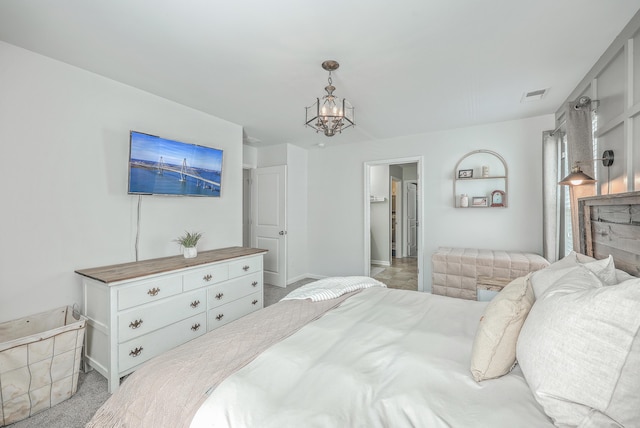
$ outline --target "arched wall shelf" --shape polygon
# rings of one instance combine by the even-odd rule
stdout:
[[[453,186],[454,207],[461,208],[460,201],[462,193],[468,195],[469,201],[469,208],[506,208],[508,204],[508,165],[501,155],[493,151],[480,149],[465,154],[457,163],[454,169]],[[484,167],[487,173],[483,174]]]

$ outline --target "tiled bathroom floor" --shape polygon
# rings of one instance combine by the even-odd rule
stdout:
[[[391,266],[385,267],[384,266],[372,265],[372,273],[374,269],[384,267],[383,271],[374,275],[374,278],[384,283],[390,288],[416,291],[417,289],[418,278],[417,269],[417,258],[411,257],[404,258],[393,258]]]

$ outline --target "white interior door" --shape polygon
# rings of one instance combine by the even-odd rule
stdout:
[[[407,182],[406,187],[406,203],[407,211],[406,209],[407,227],[407,252],[409,257],[416,257],[418,248],[417,244],[418,232],[418,222],[417,199],[417,182]]]
[[[287,236],[286,219],[286,165],[254,169],[252,200],[252,222],[254,230],[252,247],[269,250],[264,257],[264,279],[265,283],[282,287],[286,287]]]

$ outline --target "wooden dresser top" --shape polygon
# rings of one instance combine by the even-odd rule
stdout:
[[[104,283],[111,283],[187,268],[209,263],[224,261],[231,259],[265,253],[268,251],[262,249],[242,247],[229,247],[220,249],[198,252],[197,257],[188,259],[181,255],[119,264],[94,268],[75,270],[76,273]]]

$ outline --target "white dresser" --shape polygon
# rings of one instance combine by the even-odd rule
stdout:
[[[231,247],[222,249],[200,252],[196,258],[186,259],[182,256],[169,257],[75,271],[82,276],[85,315],[88,319],[87,324],[84,358],[88,368],[93,368],[107,378],[109,393],[118,390],[120,378],[132,372],[143,362],[159,354],[263,307],[263,255],[265,250],[240,247]]]

